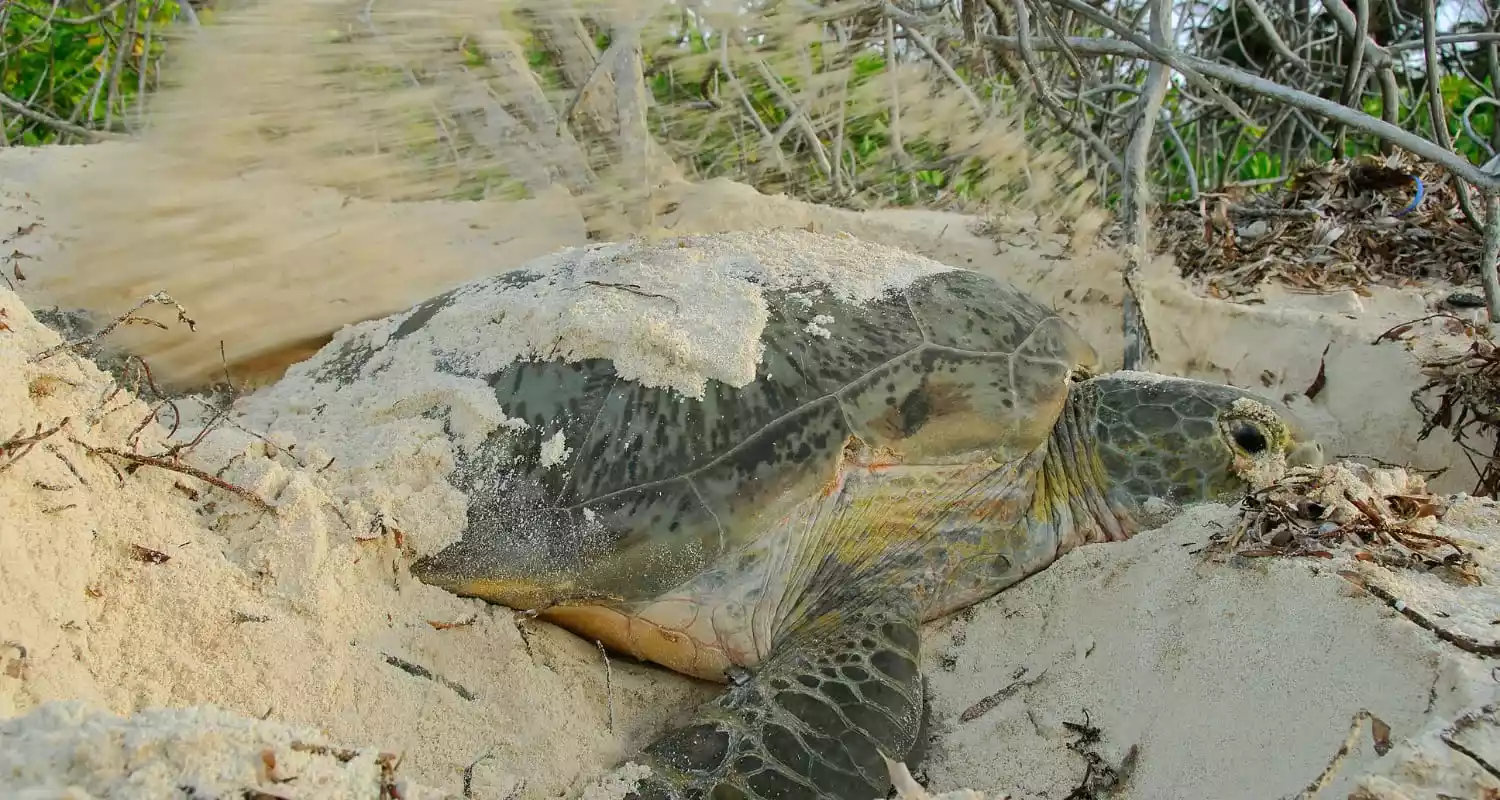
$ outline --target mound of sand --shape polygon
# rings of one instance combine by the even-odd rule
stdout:
[[[248,789],[288,797],[455,796],[490,797],[617,796],[633,772],[613,768],[716,688],[613,657],[568,633],[414,582],[404,565],[458,532],[460,501],[442,479],[446,454],[401,426],[339,432],[340,452],[259,424],[253,394],[225,421],[192,397],[145,403],[59,343],[15,294],[0,289],[0,369],[13,378],[0,386],[0,430],[10,437],[0,462],[0,642],[0,794],[30,797],[160,797],[183,785],[210,798]],[[1387,589],[1479,638],[1499,615],[1500,510],[1460,496],[1438,530],[1473,552],[1478,586],[1450,587],[1439,578],[1336,558],[1208,561],[1195,551],[1235,518],[1233,509],[1205,506],[1123,544],[1083,547],[1032,580],[935,628],[926,647],[936,734],[925,769],[936,787],[975,787],[994,797],[1060,797],[1087,781],[1118,777],[1122,797],[1258,798],[1295,792],[1319,774],[1362,709],[1389,726],[1390,751],[1378,759],[1363,732],[1333,786],[1381,798],[1469,796],[1500,790],[1496,684],[1485,659],[1447,644],[1339,575],[1353,568],[1378,571]],[[1326,317],[1305,309],[1256,322],[1267,327]],[[1326,372],[1361,368],[1332,362]]]
[[[1099,786],[1116,770],[1127,798],[1205,797],[1250,800],[1293,796],[1314,780],[1340,747],[1356,714],[1366,710],[1390,726],[1397,748],[1379,759],[1367,726],[1324,797],[1346,797],[1358,786],[1374,797],[1477,797],[1500,783],[1478,763],[1432,740],[1455,720],[1500,698],[1490,662],[1439,642],[1338,575],[1356,563],[1346,554],[1313,563],[1237,558],[1216,565],[1200,553],[1212,532],[1233,528],[1236,512],[1211,505],[1191,509],[1173,523],[1112,548],[1086,547],[976,611],[953,619],[931,638],[926,660],[935,685],[938,755],[928,772],[935,786],[965,786],[1018,798],[1064,797],[1083,784],[1091,763]],[[1499,596],[1493,587],[1449,593],[1436,576],[1381,573],[1401,596],[1423,598],[1423,611],[1455,616],[1482,608],[1488,628]],[[1492,504],[1463,499],[1452,511],[1445,531],[1483,548],[1487,584],[1493,580],[1500,513]],[[1494,706],[1477,732],[1488,754],[1500,755]]]

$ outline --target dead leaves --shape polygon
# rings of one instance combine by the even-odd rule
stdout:
[[[1320,362],[1318,371],[1313,381],[1304,393],[1308,400],[1315,400],[1325,387],[1327,383],[1326,368],[1327,355],[1332,345],[1331,341],[1323,351],[1320,357]]]
[[[1403,469],[1374,469],[1341,461],[1318,469],[1294,468],[1275,484],[1246,496],[1242,504],[1239,524],[1231,534],[1216,534],[1209,548],[1243,557],[1314,557],[1335,560],[1342,551],[1357,561],[1393,571],[1402,570],[1421,572],[1458,586],[1481,585],[1479,567],[1463,544],[1436,532],[1435,522],[1445,514],[1444,502],[1426,491],[1424,479]],[[1336,571],[1354,590],[1377,598],[1399,614],[1444,641],[1466,651],[1487,657],[1500,656],[1500,642],[1486,642],[1447,627],[1440,620],[1449,616],[1441,610],[1423,614],[1376,580],[1381,571],[1346,567]],[[1374,726],[1378,742],[1382,728]]]
[[[1411,394],[1411,401],[1424,421],[1417,440],[1424,440],[1439,428],[1446,430],[1463,450],[1480,477],[1472,495],[1500,498],[1500,445],[1488,445],[1482,451],[1473,442],[1496,442],[1500,431],[1500,348],[1487,332],[1460,318],[1447,314],[1434,314],[1392,328],[1376,338],[1375,343],[1400,340],[1419,323],[1441,319],[1444,333],[1469,339],[1469,346],[1453,353],[1429,357],[1422,363],[1421,373],[1427,380]]]
[[[171,560],[171,556],[162,552],[145,547],[140,545],[132,544],[129,549],[130,554],[133,559],[142,563],[153,565],[158,565],[166,563]]]
[[[1318,468],[1293,468],[1279,481],[1244,498],[1238,527],[1215,544],[1243,558],[1302,557],[1334,559],[1338,550],[1346,550],[1357,560],[1390,568],[1435,571],[1457,584],[1479,584],[1478,572],[1469,553],[1457,542],[1429,530],[1432,520],[1441,519],[1445,507],[1438,497],[1426,492],[1424,480],[1403,470],[1370,470],[1362,465],[1341,463]],[[1394,491],[1379,489],[1394,484],[1407,488]]]
[[[1250,194],[1235,187],[1200,197],[1198,201],[1165,206],[1157,219],[1158,241],[1181,264],[1184,277],[1205,277],[1211,295],[1223,299],[1245,296],[1272,279],[1297,290],[1318,292],[1346,289],[1368,295],[1367,284],[1400,284],[1438,277],[1461,283],[1469,278],[1482,250],[1482,237],[1450,212],[1458,206],[1452,183],[1434,166],[1400,154],[1384,160],[1358,159],[1307,167],[1273,191]]]

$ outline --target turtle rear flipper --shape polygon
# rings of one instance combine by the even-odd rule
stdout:
[[[886,796],[891,784],[883,756],[900,761],[913,750],[922,721],[923,691],[919,665],[919,619],[909,596],[885,604],[862,598],[860,607],[839,607],[791,629],[752,677],[699,708],[690,723],[670,731],[647,747],[640,760],[653,771],[628,798],[635,800],[766,800],[791,797],[861,800]]]

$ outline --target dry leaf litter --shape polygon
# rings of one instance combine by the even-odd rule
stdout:
[[[1156,217],[1158,247],[1175,255],[1184,277],[1202,280],[1213,297],[1242,297],[1273,280],[1295,290],[1319,292],[1345,288],[1358,292],[1370,284],[1405,286],[1438,280],[1461,284],[1472,278],[1482,250],[1482,236],[1464,220],[1452,183],[1441,169],[1402,153],[1387,157],[1367,157],[1305,166],[1272,191],[1258,191],[1237,185],[1164,207]]]

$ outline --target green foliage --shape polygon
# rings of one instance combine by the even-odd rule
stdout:
[[[686,38],[688,55],[673,54],[687,69],[648,68],[650,90],[660,112],[653,116],[654,132],[670,145],[681,144],[673,154],[689,162],[690,169],[705,178],[726,176],[754,182],[762,188],[830,187],[830,178],[795,133],[780,139],[781,162],[742,112],[745,105],[722,72],[716,54],[709,54],[703,39],[694,32]],[[975,196],[981,174],[977,165],[961,166],[943,142],[910,134],[901,142],[913,168],[902,168],[895,155],[889,108],[864,109],[847,102],[840,157],[844,174],[889,202],[906,206],[948,194],[966,198]],[[774,78],[783,85],[775,89],[758,70],[740,67],[735,77],[750,107],[773,134],[785,126],[794,110],[781,100],[782,93],[796,97],[809,76],[771,61]],[[871,83],[888,78],[884,55],[874,51],[835,52],[833,48],[813,42],[809,60],[820,67],[813,80],[848,80],[842,93],[854,99]],[[831,161],[839,141],[832,129],[820,130],[820,139]]]
[[[1462,124],[1462,114],[1477,98],[1493,96],[1488,86],[1479,84],[1464,76],[1448,75],[1440,82],[1440,89],[1449,118],[1449,128],[1454,134],[1454,148],[1472,162],[1483,164],[1490,156],[1490,152],[1485,145],[1493,142],[1498,107],[1490,102],[1480,104],[1470,112],[1468,131]]]
[[[1208,190],[1218,183],[1254,182],[1288,175],[1300,165],[1283,163],[1283,155],[1260,148],[1256,141],[1265,131],[1248,127],[1237,139],[1234,132],[1240,130],[1238,123],[1221,123],[1217,131],[1200,128],[1196,123],[1180,131],[1188,151],[1199,153],[1194,162],[1201,190]],[[1476,98],[1493,96],[1487,84],[1479,84],[1465,76],[1447,75],[1439,83],[1448,129],[1457,152],[1476,164],[1482,164],[1492,156],[1486,144],[1492,143],[1500,108],[1492,103],[1479,103],[1471,111],[1467,130],[1462,122],[1462,114]],[[1159,144],[1162,167],[1160,177],[1171,189],[1166,200],[1183,200],[1189,196],[1184,155],[1164,137]],[[1372,137],[1349,133],[1339,154],[1321,142],[1312,146],[1310,160],[1318,164],[1336,157],[1351,158],[1380,153],[1379,142]],[[1434,132],[1425,94],[1414,95],[1404,89],[1399,101],[1404,115],[1412,115],[1405,127],[1429,138]],[[1378,118],[1382,114],[1383,100],[1379,95],[1367,94],[1362,103],[1362,112]],[[1168,108],[1174,99],[1169,95]]]
[[[759,47],[774,77],[769,81],[741,51],[734,59],[738,92],[721,70],[717,38],[705,43],[702,32],[691,27],[645,45],[645,74],[655,102],[648,122],[670,155],[697,177],[732,177],[761,187],[837,202],[859,191],[902,206],[951,197],[977,199],[986,185],[986,164],[953,150],[942,131],[925,135],[918,125],[906,125],[898,153],[887,103],[868,100],[884,93],[888,77],[885,55],[873,49],[844,50],[823,42],[798,42],[806,57],[780,58],[774,41]],[[156,85],[156,66],[167,46],[166,27],[178,15],[180,0],[128,0],[111,8],[109,0],[63,0],[53,12],[52,0],[0,0],[0,91],[47,116],[92,128],[124,126],[142,85],[148,92]],[[1168,201],[1189,196],[1189,163],[1200,192],[1228,183],[1268,181],[1296,170],[1278,144],[1262,143],[1265,131],[1211,113],[1205,121],[1180,122],[1202,110],[1174,85],[1163,106],[1178,125],[1178,138],[1157,137],[1153,180]],[[1490,95],[1490,88],[1461,75],[1449,75],[1438,84],[1455,150],[1476,164],[1489,159],[1500,107],[1474,100]],[[835,197],[831,178],[790,118],[796,110],[783,99],[823,80],[837,88],[823,91],[816,118],[818,144],[841,165],[841,194]],[[522,36],[526,63],[560,110],[577,94],[542,38]],[[1024,97],[1029,89],[976,74],[973,64],[955,58],[953,68],[985,101]],[[1422,79],[1402,83],[1403,127],[1429,137],[1432,131]],[[5,113],[8,143],[37,145],[61,140],[52,127]],[[1379,152],[1378,141],[1350,132],[1337,155],[1324,143],[1315,143],[1307,155],[1315,161]],[[1113,82],[1138,85],[1146,71],[1138,62],[1107,57],[1089,61]],[[1098,106],[1081,109],[1077,119],[1117,145],[1124,141],[1120,118],[1098,116]],[[1022,124],[1030,137],[1057,137],[1057,126],[1046,114],[1034,108]],[[486,58],[471,41],[460,46],[464,65],[481,70]],[[1364,112],[1379,117],[1383,101],[1372,87],[1362,101]],[[1119,105],[1129,93],[1094,96],[1100,107]],[[608,31],[594,31],[594,46],[603,54],[611,44]],[[770,142],[749,116],[750,110],[777,139]],[[475,191],[492,190],[494,181],[474,179]],[[117,45],[127,48],[115,79]],[[1295,122],[1271,133],[1278,143]],[[1474,104],[1466,126],[1461,113]],[[838,96],[845,97],[844,112],[837,111]],[[1107,192],[1102,199],[1112,205],[1117,196]]]
[[[105,118],[105,104],[113,99],[115,119],[137,99],[144,70],[148,90],[156,84],[155,64],[164,51],[163,29],[178,14],[178,0],[129,0],[110,10],[109,3],[98,0],[70,0],[57,5],[41,0],[7,0],[0,12],[0,91],[45,115],[95,128]],[[47,126],[6,113],[8,139],[14,144],[37,145],[58,141],[58,134]],[[121,47],[125,50],[116,82],[110,80]],[[148,28],[152,33],[149,47],[145,38]]]

